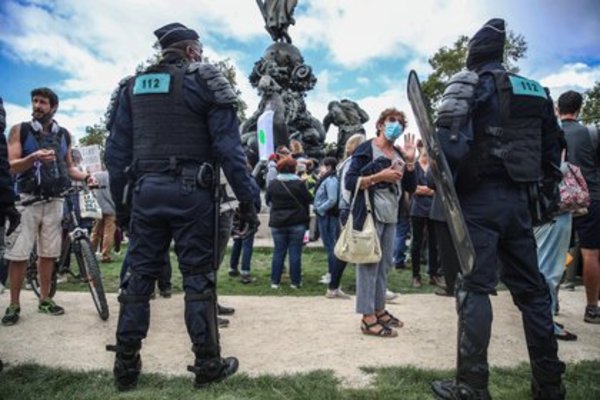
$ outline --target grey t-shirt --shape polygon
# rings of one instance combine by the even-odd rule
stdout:
[[[397,223],[398,217],[399,197],[402,192],[401,181],[398,181],[395,186],[374,190],[374,203],[373,205],[375,218],[382,223]],[[373,160],[385,155],[375,144],[372,140]],[[402,160],[398,155],[394,153],[394,158],[392,162],[396,160]]]
[[[570,120],[563,120],[562,127],[565,133],[565,138],[567,142],[568,158],[569,162],[579,167],[586,181],[591,199],[600,201],[600,157],[598,148],[594,149],[592,143],[588,128],[576,121]]]

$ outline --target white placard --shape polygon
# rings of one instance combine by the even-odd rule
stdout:
[[[268,160],[269,156],[274,153],[273,127],[274,111],[269,109],[263,112],[259,118],[257,122],[257,138],[259,154],[259,160]]]
[[[79,150],[82,157],[82,165],[87,172],[91,174],[102,170],[101,156],[100,147],[96,145],[87,146],[79,147]]]

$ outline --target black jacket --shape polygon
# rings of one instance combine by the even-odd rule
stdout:
[[[310,220],[309,213],[310,205],[313,199],[304,182],[300,180],[286,180],[274,179],[267,188],[265,200],[270,206],[270,210],[269,227],[282,228],[300,224],[304,224],[308,226]]]
[[[387,167],[381,159],[373,160],[372,139],[365,142],[358,147],[353,154],[351,163],[346,175],[344,184],[346,189],[353,194],[356,187],[357,180],[363,176],[368,176],[378,172],[383,168]],[[353,209],[354,229],[362,229],[367,213],[364,197],[360,192],[356,197],[356,202]],[[407,192],[412,193],[416,190],[416,176],[414,171],[405,171],[401,181],[402,190]],[[372,205],[374,202],[374,190],[379,184],[369,188],[369,194]],[[402,193],[400,193],[399,201],[402,201]],[[403,155],[398,152],[399,157]]]

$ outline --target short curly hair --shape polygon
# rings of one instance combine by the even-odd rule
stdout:
[[[376,122],[377,135],[379,135],[380,130],[383,125],[385,120],[391,116],[395,116],[399,121],[403,128],[406,128],[407,122],[405,113],[397,109],[392,107],[393,108],[388,108],[383,110],[380,114]]]

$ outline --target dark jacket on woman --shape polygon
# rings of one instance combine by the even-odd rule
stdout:
[[[267,188],[265,200],[270,206],[270,210],[269,227],[282,228],[300,224],[304,224],[308,226],[310,220],[309,213],[309,207],[313,200],[312,196],[309,192],[304,182],[300,179],[286,180],[274,179]]]
[[[380,158],[373,160],[372,138],[365,142],[358,147],[353,154],[352,160],[344,182],[346,188],[354,195],[357,181],[360,177],[372,175],[391,165],[391,161],[386,162]],[[362,229],[367,213],[363,191],[359,190],[353,212],[354,226],[355,229]],[[416,177],[414,171],[409,171],[405,169],[401,182],[402,190],[407,192],[412,193],[416,190]],[[392,184],[382,182],[367,189],[372,206],[374,206],[374,189]],[[404,158],[398,149],[394,148],[398,156],[404,160]],[[402,193],[399,193],[399,202],[402,198]]]

